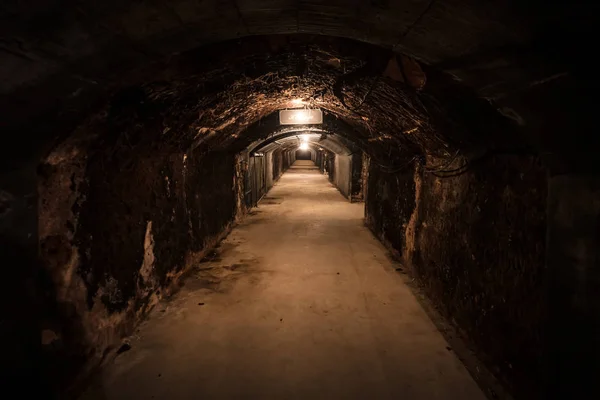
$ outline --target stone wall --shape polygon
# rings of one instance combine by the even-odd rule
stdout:
[[[51,154],[40,166],[39,201],[39,227],[41,260],[56,292],[54,296],[57,305],[53,313],[47,315],[42,328],[64,345],[53,353],[54,370],[65,372],[77,370],[89,360],[97,360],[127,335],[153,305],[162,297],[171,293],[180,277],[228,232],[239,213],[246,211],[240,204],[240,192],[243,188],[242,170],[234,154],[219,152],[203,154],[193,151],[186,153],[167,148],[160,151],[138,148],[126,150],[104,147],[96,151],[87,151],[83,148],[63,146]]]
[[[488,366],[514,393],[525,398],[538,398],[542,368],[542,341],[544,313],[543,293],[546,223],[545,219],[547,180],[545,170],[534,157],[498,156],[490,158],[461,175],[450,178],[439,178],[418,167],[392,174],[384,173],[374,164],[370,165],[366,206],[366,222],[373,231],[416,276],[429,297],[440,310],[469,339]]]

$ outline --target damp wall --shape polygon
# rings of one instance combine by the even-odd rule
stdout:
[[[417,166],[392,174],[381,171],[373,162],[369,165],[366,198],[366,223],[375,234],[415,276],[436,307],[468,338],[487,365],[513,392],[528,398],[538,398],[542,372],[544,301],[547,172],[537,158],[521,156],[496,156],[458,176],[441,179]]]

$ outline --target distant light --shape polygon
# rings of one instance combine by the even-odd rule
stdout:
[[[302,142],[299,147],[300,150],[307,150],[309,149],[309,145],[308,142]]]
[[[321,109],[296,109],[294,110],[280,110],[280,124],[283,125],[311,124],[321,124],[323,121],[323,115]]]
[[[308,142],[309,140],[309,136],[305,134],[301,135],[301,138],[302,142]]]
[[[299,106],[304,105],[304,101],[300,98],[296,98],[296,99],[291,100],[291,103],[295,106]]]

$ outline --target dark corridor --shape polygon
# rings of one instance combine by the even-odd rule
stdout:
[[[236,382],[248,396],[349,398],[352,391],[364,397],[531,399],[600,399],[600,227],[600,164],[597,160],[597,85],[590,51],[598,34],[597,4],[591,1],[433,0],[405,1],[302,0],[168,1],[6,1],[0,8],[2,18],[0,124],[4,145],[0,147],[0,257],[4,271],[0,333],[4,347],[0,378],[6,392],[39,398],[78,398],[91,388],[112,398],[126,396],[116,372],[142,364],[135,386],[158,398],[187,387],[211,397],[237,397]],[[194,353],[177,346],[178,356],[196,363],[203,377],[163,351],[171,343],[187,343]],[[413,370],[398,355],[411,348]],[[429,333],[422,343],[411,342],[422,329]],[[143,328],[162,324],[174,327],[162,331]]]

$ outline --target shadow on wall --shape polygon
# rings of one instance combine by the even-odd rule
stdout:
[[[77,331],[78,326],[71,326],[65,332],[65,337],[59,338],[54,333],[55,325],[64,322],[53,318],[61,313],[55,300],[52,282],[38,262],[36,252],[7,236],[0,235],[0,257],[7,268],[3,269],[1,297],[2,311],[0,330],[0,338],[5,345],[2,351],[2,359],[0,373],[0,382],[5,391],[18,390],[21,396],[42,396],[46,398],[54,398],[55,389],[66,382],[61,381],[66,373],[72,373],[82,366],[82,357],[57,357],[63,348],[64,340]]]
[[[54,398],[55,388],[65,385],[64,374],[72,374],[81,368],[83,356],[65,351],[65,341],[81,330],[77,324],[66,326],[66,319],[57,317],[70,312],[56,303],[56,293],[51,278],[38,260],[37,207],[37,178],[34,165],[33,167],[10,174],[0,174],[0,258],[2,265],[2,288],[0,292],[0,339],[4,346],[2,350],[0,366],[0,384],[7,393],[13,392],[28,397]],[[65,324],[64,336],[57,336],[57,327]]]
[[[544,312],[543,278],[546,226],[546,209],[547,173],[538,159],[533,157],[498,156],[458,177],[440,178],[425,172],[420,166],[394,174],[384,173],[372,163],[369,168],[366,215],[366,224],[412,271],[436,305],[476,346],[490,370],[495,372],[513,392],[525,398],[539,398],[542,372],[542,340]]]

